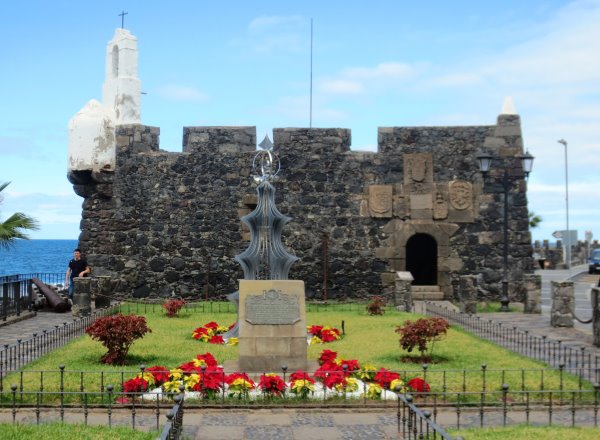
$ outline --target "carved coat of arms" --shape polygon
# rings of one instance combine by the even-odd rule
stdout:
[[[450,202],[453,207],[458,210],[464,210],[472,206],[472,183],[465,181],[456,180],[449,183],[449,196]]]
[[[422,182],[425,180],[427,173],[427,161],[425,157],[421,156],[414,156],[409,159],[409,171],[412,181],[417,182]]]
[[[371,215],[375,217],[380,217],[391,216],[393,203],[393,189],[391,185],[371,185],[369,188],[369,207],[371,211]]]

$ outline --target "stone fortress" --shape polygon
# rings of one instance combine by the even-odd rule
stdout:
[[[504,163],[513,179],[509,193],[509,268],[511,300],[524,301],[529,291],[536,290],[524,175],[518,156],[524,153],[519,118],[507,101],[495,125],[448,127],[379,127],[377,152],[351,151],[351,130],[338,128],[278,128],[273,131],[274,148],[281,160],[280,180],[276,182],[278,208],[294,218],[284,229],[284,245],[300,259],[290,270],[290,279],[305,280],[307,298],[346,299],[392,294],[396,271],[411,271],[415,285],[428,286],[446,299],[456,298],[460,275],[479,275],[480,298],[500,298],[503,261],[503,167],[493,167],[485,181],[479,171],[476,155],[485,151]],[[155,298],[179,295],[188,298],[221,298],[236,290],[243,273],[233,257],[246,248],[249,235],[240,219],[256,206],[256,185],[253,180],[252,162],[257,142],[255,127],[184,127],[182,153],[160,150],[158,128],[140,124],[140,82],[137,76],[137,41],[127,30],[118,29],[107,47],[103,102],[91,101],[69,122],[69,150],[68,177],[83,200],[80,245],[97,275],[109,275],[122,280],[123,294],[137,298]]]

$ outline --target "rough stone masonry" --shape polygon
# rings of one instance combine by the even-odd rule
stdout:
[[[526,184],[518,156],[523,153],[519,115],[501,113],[496,125],[460,127],[379,127],[377,152],[359,152],[350,150],[351,132],[347,129],[275,128],[274,143],[282,164],[281,179],[275,183],[279,209],[294,220],[284,229],[284,245],[300,259],[290,270],[290,279],[305,280],[307,298],[347,299],[392,294],[396,271],[411,271],[416,284],[439,285],[447,299],[458,298],[460,275],[480,275],[478,286],[481,299],[500,298],[502,274],[503,204],[502,167],[494,167],[484,181],[479,171],[476,156],[484,150],[501,160],[515,178],[509,192],[509,267],[511,300],[524,301],[534,271],[526,194]],[[79,242],[96,274],[122,279],[122,295],[138,298],[161,298],[174,294],[189,298],[221,298],[236,290],[243,273],[233,258],[247,247],[249,236],[239,218],[255,208],[256,190],[251,167],[256,148],[255,127],[185,127],[182,153],[167,152],[159,149],[159,128],[134,124],[115,126],[116,157],[114,170],[69,170],[69,177],[77,194],[84,198]]]

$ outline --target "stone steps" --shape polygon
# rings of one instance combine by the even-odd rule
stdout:
[[[444,300],[444,294],[441,290],[439,286],[433,285],[422,286],[412,285],[412,292],[413,300],[424,301],[439,301]]]

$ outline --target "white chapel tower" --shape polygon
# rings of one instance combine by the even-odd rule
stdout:
[[[94,171],[113,171],[115,167],[116,144],[115,139],[115,126],[126,124],[141,124],[141,83],[138,77],[138,60],[137,39],[126,29],[120,28],[115,31],[113,39],[107,44],[106,57],[106,75],[103,87],[102,103],[92,99],[69,121],[68,171],[75,171],[89,170]]]

